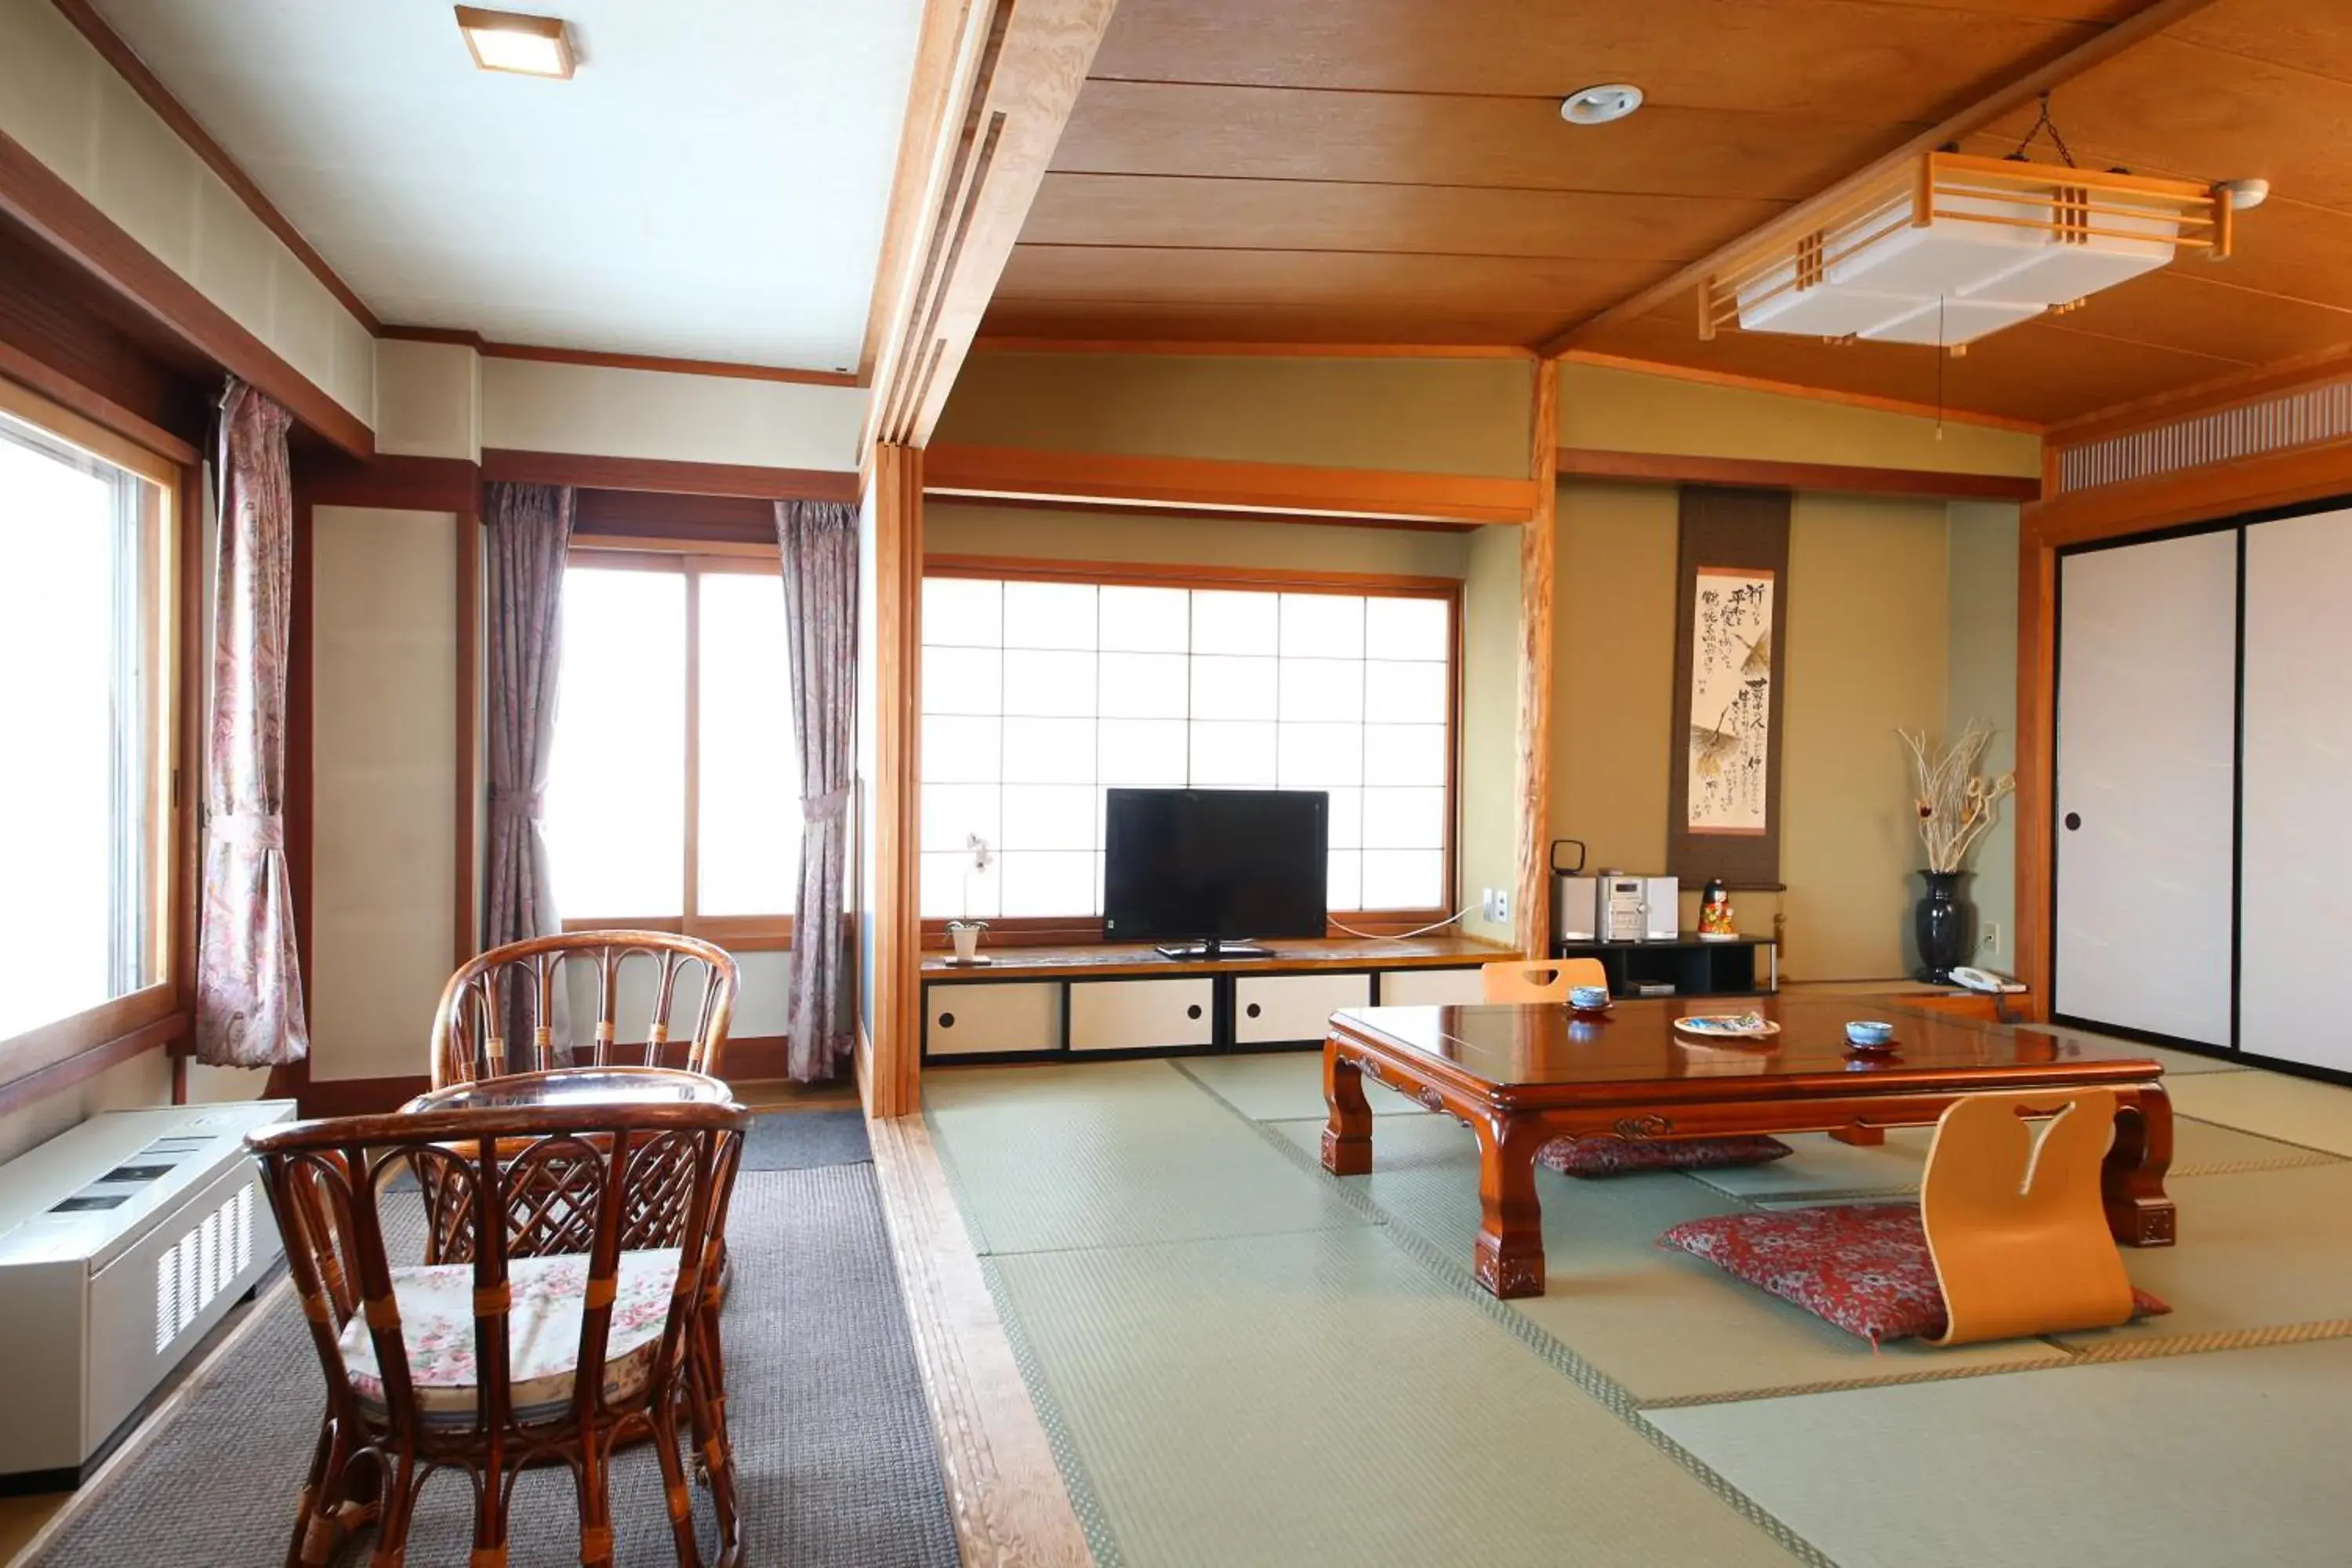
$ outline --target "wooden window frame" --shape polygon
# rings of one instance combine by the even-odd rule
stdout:
[[[646,539],[620,542],[599,536],[591,543],[574,543],[567,553],[567,566],[682,574],[685,584],[685,665],[686,700],[682,915],[665,917],[614,915],[562,919],[564,932],[617,929],[657,931],[702,939],[738,952],[789,950],[793,942],[794,915],[704,916],[696,912],[698,899],[701,695],[700,583],[705,575],[768,575],[778,570],[772,546],[763,555],[721,545]]]
[[[196,674],[201,630],[194,567],[201,550],[199,510],[191,503],[200,481],[197,468],[180,456],[160,453],[10,380],[0,378],[0,410],[58,440],[79,447],[148,482],[150,512],[143,527],[140,616],[143,657],[153,675],[146,686],[141,725],[148,739],[152,763],[148,782],[147,899],[157,978],[134,990],[0,1040],[0,1113],[57,1091],[142,1052],[184,1038],[188,1034],[196,931],[195,856],[201,773],[197,728],[189,718],[202,701]]]
[[[1244,591],[1442,600],[1448,611],[1448,667],[1442,881],[1447,890],[1456,888],[1463,657],[1463,584],[1458,578],[1216,565],[1097,562],[936,553],[924,559],[922,576],[1216,591]],[[990,942],[996,946],[1078,945],[1106,942],[1101,916],[994,917],[986,921]],[[1344,938],[1339,922],[1373,935],[1395,935],[1446,921],[1455,911],[1450,908],[1328,911],[1326,937]],[[924,947],[947,947],[947,920],[925,918],[919,921]]]

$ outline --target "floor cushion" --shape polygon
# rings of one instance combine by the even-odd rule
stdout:
[[[510,1259],[509,1367],[511,1408],[518,1422],[545,1421],[562,1415],[572,1401],[588,1268],[585,1254]],[[478,1372],[476,1360],[472,1263],[394,1268],[392,1271],[405,1352],[421,1416],[427,1426],[467,1426],[475,1421]],[[623,1251],[619,1260],[603,1382],[606,1400],[619,1402],[642,1391],[652,1375],[679,1266],[677,1249]],[[384,1392],[373,1339],[362,1316],[355,1315],[340,1337],[344,1363],[363,1408],[380,1421],[387,1415]]]
[[[1766,1135],[1739,1135],[1713,1138],[1673,1140],[1628,1140],[1608,1137],[1556,1139],[1539,1147],[1537,1158],[1544,1166],[1571,1176],[1591,1178],[1654,1171],[1684,1171],[1757,1164],[1782,1158],[1793,1152],[1790,1145]]]
[[[1873,1343],[1911,1337],[1939,1337],[1947,1326],[1946,1306],[1916,1203],[1823,1206],[1704,1217],[1675,1226],[1658,1238],[1661,1246],[1682,1248]],[[2134,1317],[2167,1314],[2169,1306],[2135,1287]]]

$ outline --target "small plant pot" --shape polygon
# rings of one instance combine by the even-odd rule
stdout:
[[[956,921],[950,923],[948,929],[956,959],[968,963],[976,958],[979,942],[987,928],[984,921]]]

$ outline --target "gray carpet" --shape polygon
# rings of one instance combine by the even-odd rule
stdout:
[[[735,1271],[723,1326],[747,1563],[832,1568],[927,1568],[957,1563],[958,1553],[870,1164],[743,1176],[729,1231]],[[283,1292],[266,1302],[251,1332],[194,1384],[186,1402],[26,1568],[97,1568],[167,1562],[187,1568],[242,1568],[282,1560],[317,1429],[322,1375],[294,1300]],[[568,1568],[578,1562],[577,1516],[568,1471],[529,1473],[515,1489],[512,1568]],[[617,1562],[625,1566],[675,1562],[654,1454],[642,1445],[616,1458],[613,1480]],[[462,1478],[442,1475],[425,1487],[407,1560],[418,1568],[465,1563],[470,1540],[470,1505]],[[696,1493],[707,1554],[715,1538],[705,1493]],[[371,1536],[338,1554],[342,1568],[365,1562]]]
[[[756,1117],[744,1151],[742,1169],[746,1172],[792,1171],[871,1162],[872,1151],[862,1110],[793,1110],[761,1113]]]

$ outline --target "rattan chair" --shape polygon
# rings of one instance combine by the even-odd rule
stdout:
[[[672,1014],[698,974],[700,1000],[682,1065],[690,1070],[719,1077],[738,984],[738,965],[725,951],[709,942],[674,933],[619,930],[585,931],[524,941],[491,949],[462,965],[446,985],[432,1028],[431,1069],[434,1087],[571,1064],[609,1065],[627,1060],[659,1066],[672,1035]],[[598,1002],[593,1031],[586,1042],[557,1042],[555,1019],[565,968],[575,963],[593,965]],[[651,965],[653,988],[646,1038],[629,1043],[615,1039],[624,966],[634,974]]]
[[[375,1524],[374,1568],[401,1568],[418,1489],[436,1468],[466,1471],[476,1501],[472,1568],[503,1568],[512,1480],[525,1466],[562,1463],[576,1480],[583,1564],[606,1568],[614,1562],[608,1468],[616,1443],[650,1436],[662,1469],[678,1563],[701,1563],[678,1436],[679,1410],[688,1411],[718,1516],[720,1568],[741,1562],[731,1454],[700,1363],[719,1352],[696,1331],[719,1251],[750,1113],[738,1105],[668,1103],[435,1111],[294,1123],[251,1136],[327,1383],[327,1408],[286,1559],[289,1568],[320,1568],[346,1531]],[[393,1260],[385,1211],[410,1200],[384,1180],[404,1166],[433,1188],[467,1193],[472,1224],[456,1247],[467,1261],[407,1267]],[[533,1254],[517,1242],[543,1229],[551,1215],[562,1229],[585,1221],[584,1251]]]

